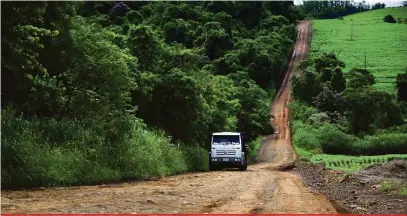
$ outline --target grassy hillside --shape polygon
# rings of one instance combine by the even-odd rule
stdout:
[[[407,63],[407,25],[403,24],[389,24],[382,21],[383,17],[390,14],[395,18],[407,18],[407,7],[400,7],[398,8],[388,8],[370,11],[347,16],[342,20],[337,19],[323,20],[317,20],[313,21],[313,28],[314,32],[313,36],[311,57],[319,56],[324,52],[334,52],[346,65],[343,72],[347,72],[352,68],[356,67],[360,68],[364,68],[365,64],[365,53],[366,55],[366,69],[373,73],[376,78],[376,88],[390,92],[394,92],[395,76],[404,71]],[[352,23],[353,21],[353,36],[351,41]]]
[[[384,16],[388,15],[392,15],[395,19],[400,18],[407,18],[407,8],[405,7],[397,7],[395,8],[386,8],[377,10],[373,10],[361,13],[359,13],[351,15],[344,17],[344,20],[349,20],[351,19],[361,21],[366,21],[370,22],[374,21],[382,24],[382,20]]]

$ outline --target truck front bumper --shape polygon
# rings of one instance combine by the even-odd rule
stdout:
[[[243,165],[244,161],[243,162],[242,158],[236,157],[218,157],[214,158],[210,158],[210,162],[215,165],[222,165],[220,164],[228,165],[226,164],[235,165]]]

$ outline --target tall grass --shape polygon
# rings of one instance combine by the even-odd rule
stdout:
[[[150,131],[141,123],[126,124],[125,121],[119,121],[111,126],[118,130],[130,127],[129,133],[119,134],[114,134],[114,129],[101,125],[97,118],[87,121],[57,120],[50,118],[33,118],[28,120],[16,115],[9,110],[2,110],[2,134],[1,138],[2,144],[2,153],[1,158],[2,166],[1,175],[3,188],[17,188],[92,184],[118,181],[124,179],[144,179],[152,177],[170,175],[189,171],[206,170],[208,162],[207,151],[198,147],[187,147],[171,143],[170,139],[161,132]]]
[[[254,162],[256,158],[262,142],[263,138],[262,136],[259,136],[249,144],[249,153],[248,162],[250,163]]]

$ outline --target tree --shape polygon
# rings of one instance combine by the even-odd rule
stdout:
[[[137,25],[141,24],[143,20],[143,16],[142,15],[139,11],[131,10],[127,13],[126,14],[127,20],[132,24]]]
[[[386,5],[383,3],[378,2],[372,6],[373,11],[374,10],[377,9],[385,8]]]
[[[332,69],[334,69],[338,67],[341,68],[345,67],[345,63],[337,58],[337,56],[333,53],[323,53],[323,55],[315,59],[314,62],[315,71],[318,73],[322,73],[323,72],[322,70],[327,68]],[[332,76],[327,76],[327,78],[330,77]]]
[[[69,23],[69,18],[63,19],[61,14],[65,14],[69,15],[69,9],[67,3],[56,4],[55,2],[30,2],[26,4],[19,2],[2,3],[2,12],[7,18],[1,20],[2,28],[1,46],[2,56],[1,60],[2,80],[2,108],[11,105],[19,112],[23,113],[27,116],[37,115],[42,116],[53,116],[58,109],[60,104],[57,102],[61,97],[61,87],[56,75],[65,70],[65,56],[60,52],[69,46],[70,38],[65,33],[66,28],[65,24]]]
[[[151,27],[146,25],[139,25],[135,26],[131,26],[128,35],[127,43],[133,55],[138,58],[139,65],[143,70],[152,69],[159,57],[161,49],[161,44],[159,40],[154,33]]]
[[[178,140],[184,143],[197,143],[200,133],[206,134],[202,129],[202,124],[205,124],[204,116],[202,112],[204,104],[204,100],[200,94],[203,90],[200,84],[193,77],[178,69],[173,69],[167,74],[163,74],[159,77],[152,90],[152,98],[150,103],[148,103],[146,107],[142,107],[144,115],[139,117],[144,118],[147,123],[166,130],[175,140]]]
[[[374,128],[385,128],[402,123],[401,109],[393,100],[392,95],[386,92],[379,91],[369,87],[363,88],[348,88],[342,94],[345,100],[346,108],[348,115],[348,119],[352,126],[351,130],[354,134],[358,134],[362,132],[374,132]]]
[[[254,80],[259,86],[263,88],[267,88],[271,86],[272,82],[278,80],[281,76],[285,66],[288,52],[288,49],[281,47],[278,49],[274,48],[280,44],[292,44],[292,41],[285,37],[281,37],[281,36],[274,32],[266,36],[260,36],[255,39],[242,39],[237,41],[236,48],[236,52],[238,56],[240,61],[240,65],[248,71],[250,78]]]
[[[233,44],[230,39],[229,36],[224,28],[222,28],[221,24],[217,22],[209,22],[204,24],[201,31],[201,35],[197,38],[197,44],[204,47],[206,51],[206,55],[210,58],[209,59],[213,60],[220,57],[224,55],[225,51],[232,48]]]
[[[343,98],[340,93],[335,92],[330,89],[327,87],[323,87],[322,91],[315,97],[313,99],[313,103],[315,107],[324,112],[328,112],[328,114],[337,112],[342,113],[344,112],[344,102]]]
[[[248,29],[251,29],[259,25],[261,18],[262,14],[263,2],[259,1],[252,1],[244,2],[242,1],[238,1],[234,3],[236,11],[235,16],[238,19],[243,22]]]
[[[310,71],[304,71],[304,73],[299,77],[293,77],[292,82],[292,93],[294,97],[300,100],[309,104],[312,104],[312,101],[314,97],[315,97],[321,92],[322,88],[322,83],[317,79],[317,75],[314,73]]]
[[[330,80],[331,85],[332,89],[338,92],[342,92],[346,87],[346,79],[345,79],[341,69],[340,68],[336,68],[333,72],[333,73]]]
[[[270,30],[274,30],[275,28],[279,28],[285,25],[288,25],[289,23],[289,22],[285,17],[280,15],[278,16],[277,16],[272,15],[261,21],[260,27],[264,29]]]
[[[358,88],[367,87],[371,86],[375,84],[375,77],[368,71],[364,69],[362,69],[352,68],[347,75],[348,79],[349,79],[348,86],[348,87],[353,88]]]
[[[362,90],[350,88],[343,91],[343,95],[346,102],[347,110],[349,110],[348,115],[348,119],[352,126],[351,130],[354,134],[358,134],[363,131],[369,131],[371,123],[374,121],[374,117],[375,110],[374,101],[367,96],[368,92],[364,89],[360,89]]]
[[[189,30],[192,28],[191,24],[190,24],[182,19],[175,19],[165,23],[163,28],[165,35],[166,41],[169,42],[176,42],[181,43],[188,47],[192,47],[194,38],[192,32]]]
[[[75,19],[75,26],[72,32],[74,54],[72,57],[72,65],[69,65],[69,70],[62,76],[65,84],[67,101],[66,99],[62,112],[73,118],[91,118],[95,116],[103,116],[108,120],[121,115],[130,109],[130,93],[136,86],[134,78],[136,73],[137,59],[131,55],[128,51],[120,49],[109,40],[109,33],[96,27],[88,25],[83,18]]]
[[[240,108],[237,112],[237,130],[246,132],[249,140],[255,139],[258,135],[262,134],[269,134],[273,132],[269,119],[270,119],[268,108],[268,104],[263,102],[266,97],[267,99],[267,93],[262,89],[257,86],[254,81],[249,78],[247,72],[241,71],[236,72],[238,73],[227,75],[235,81],[235,85],[238,89],[235,96],[240,102]]]
[[[406,101],[407,103],[407,68],[406,66],[406,71],[403,75],[403,73],[397,75],[396,80],[397,95],[397,99],[399,102],[404,101]]]
[[[352,1],[337,1],[333,0],[327,1],[310,1],[306,0],[308,1],[303,1],[302,5],[298,6],[303,12],[309,16],[315,17],[321,19],[330,19],[348,15],[365,11],[369,10],[371,8],[364,2],[359,2],[359,3]]]
[[[238,56],[234,53],[229,53],[222,57],[217,59],[213,61],[214,69],[215,74],[220,75],[226,75],[230,74],[235,73],[241,68],[240,63]]]
[[[396,23],[396,21],[393,17],[392,15],[388,15],[384,17],[383,20],[384,22],[391,23]]]
[[[234,37],[233,36],[232,31],[232,23],[233,17],[228,14],[224,12],[220,12],[215,14],[214,19],[217,23],[218,21],[226,31],[230,38]]]

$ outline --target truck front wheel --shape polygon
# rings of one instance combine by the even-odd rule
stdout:
[[[242,171],[246,171],[247,169],[247,164],[245,163],[244,165],[240,166],[239,170]]]
[[[209,171],[216,171],[217,169],[216,165],[215,165],[210,162],[209,163]]]
[[[211,162],[212,160],[210,153],[209,155],[209,161],[208,165],[209,171],[215,171],[216,169],[216,165]]]
[[[241,164],[240,170],[242,171],[246,171],[247,169],[247,157],[245,154],[244,162],[242,166]]]

